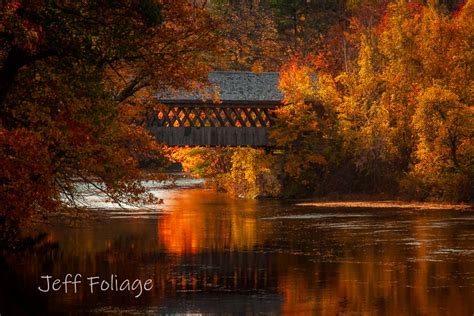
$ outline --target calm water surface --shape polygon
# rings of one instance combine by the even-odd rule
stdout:
[[[288,202],[242,200],[201,188],[160,190],[156,192],[165,199],[165,204],[151,210],[111,209],[92,211],[89,218],[75,219],[67,217],[54,217],[50,224],[40,224],[37,229],[48,229],[48,242],[56,244],[56,248],[40,250],[36,253],[12,260],[12,276],[3,287],[11,286],[10,297],[3,299],[19,310],[27,304],[34,304],[39,314],[67,312],[71,313],[114,314],[120,311],[126,314],[215,314],[362,315],[474,315],[474,211],[342,208],[321,208],[297,206]],[[85,285],[77,294],[61,291],[44,294],[34,289],[43,283],[39,277],[46,274],[62,278],[68,273],[108,278],[115,273],[119,279],[153,279],[154,288],[137,299],[131,292],[107,292],[91,294]]]

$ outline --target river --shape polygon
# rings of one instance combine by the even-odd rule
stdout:
[[[47,241],[52,247],[11,260],[13,276],[3,286],[12,288],[8,302],[10,311],[31,312],[24,304],[30,304],[38,314],[57,313],[124,314],[174,314],[309,315],[474,315],[474,211],[470,210],[430,210],[403,208],[325,207],[301,206],[289,201],[255,200],[239,199],[197,186],[182,188],[156,188],[154,192],[164,199],[164,204],[150,209],[134,209],[107,207],[90,211],[87,217],[56,216],[46,222],[34,225],[35,229],[48,231]],[[90,293],[85,283],[86,276],[99,276],[105,279],[115,274],[119,280],[152,279],[153,287],[136,299],[135,292],[107,291]],[[61,290],[42,293],[36,288],[45,284],[40,276],[50,275],[54,278],[63,278],[67,273],[81,274],[83,283],[75,294],[70,283],[68,294]]]

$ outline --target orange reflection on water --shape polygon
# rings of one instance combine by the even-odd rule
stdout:
[[[226,201],[225,206],[216,209],[214,203],[210,204],[207,195],[205,190],[189,190],[186,195],[187,199],[179,199],[179,204],[172,204],[165,209],[170,213],[163,216],[157,223],[158,241],[168,252],[180,255],[197,253],[204,250],[227,250],[236,251],[251,250],[257,243],[257,223],[255,215],[250,207],[241,201],[235,200]],[[215,192],[206,192],[215,199]]]
[[[112,294],[102,297],[91,294],[62,296],[58,294],[51,301],[52,311],[66,310],[72,306],[85,306],[92,309],[106,298],[111,306],[137,306],[146,311],[168,303],[186,306],[186,302],[203,301],[202,310],[196,307],[192,312],[211,312],[220,313],[241,312],[240,307],[252,315],[254,306],[268,305],[262,314],[309,315],[472,315],[474,311],[474,251],[473,214],[461,215],[468,220],[453,222],[447,213],[429,211],[408,213],[373,209],[368,210],[305,209],[267,201],[238,200],[209,190],[192,189],[176,191],[165,200],[164,210],[167,214],[148,219],[127,218],[118,220],[106,217],[100,221],[87,223],[80,227],[61,225],[50,227],[50,240],[59,242],[59,248],[53,252],[29,257],[20,265],[15,265],[32,285],[42,274],[49,273],[56,276],[78,272],[88,275],[106,276],[116,272],[121,278],[153,278],[154,288],[144,299],[137,300],[130,296]],[[232,301],[247,300],[248,304],[233,306],[234,310],[218,309],[215,297]],[[290,214],[311,214],[319,216],[290,219],[278,216]],[[352,218],[343,213],[359,215]],[[177,312],[185,313],[190,311],[182,309]]]
[[[309,287],[308,280],[309,276],[305,273],[290,271],[289,274],[279,279],[279,286],[283,295],[283,299],[284,303],[281,307],[282,314],[287,315],[308,315],[313,313],[318,307],[320,303],[319,298]]]
[[[461,272],[468,276],[474,273],[474,261],[468,256],[469,252],[439,256],[439,248],[457,249],[469,249],[468,241],[456,241],[453,237],[457,235],[456,228],[422,216],[413,215],[412,221],[405,234],[396,229],[388,229],[378,235],[366,234],[355,235],[353,230],[337,230],[336,243],[344,246],[341,252],[334,258],[332,263],[325,263],[324,260],[307,265],[304,272],[285,267],[295,265],[287,262],[281,270],[278,285],[284,295],[284,303],[280,311],[287,315],[310,314],[325,315],[342,315],[346,314],[369,315],[470,315],[474,309],[474,300],[473,283],[467,278],[459,278],[456,274]],[[397,223],[387,222],[388,226]]]

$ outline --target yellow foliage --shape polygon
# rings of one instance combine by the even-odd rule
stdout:
[[[223,185],[226,191],[238,196],[250,198],[276,196],[280,194],[280,184],[276,176],[278,171],[275,170],[277,158],[270,154],[264,154],[262,150],[258,149],[242,148],[234,150],[231,158],[232,164],[230,172],[224,176],[224,180]]]
[[[473,104],[474,100],[474,5],[471,0],[455,15],[448,15],[434,5],[425,6],[416,3],[396,2],[389,4],[386,16],[376,28],[366,28],[360,33],[359,54],[355,63],[351,62],[356,68],[334,74],[320,74],[318,96],[327,109],[333,109],[338,114],[335,123],[343,144],[342,149],[347,162],[355,165],[362,175],[370,179],[379,178],[380,185],[387,180],[405,177],[404,173],[409,172],[411,181],[418,176],[423,188],[417,187],[418,191],[425,191],[429,195],[454,197],[453,192],[458,191],[465,197],[473,192],[456,186],[472,184],[474,173],[474,164],[472,138],[474,134]]]
[[[187,148],[174,149],[171,155],[174,160],[181,163],[185,171],[197,176],[205,178],[208,184],[217,188],[227,191],[233,195],[248,198],[266,197],[279,195],[281,191],[279,180],[277,178],[278,173],[277,166],[278,166],[277,157],[270,154],[266,154],[260,149],[244,148],[222,149],[212,149],[201,147]]]

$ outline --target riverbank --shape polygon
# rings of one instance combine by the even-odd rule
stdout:
[[[408,209],[431,210],[459,210],[474,211],[474,207],[472,205],[466,204],[438,203],[428,202],[400,201],[391,200],[385,201],[353,201],[348,200],[344,201],[317,201],[296,203],[297,206],[321,207],[328,208],[375,208],[379,209],[390,208]]]

